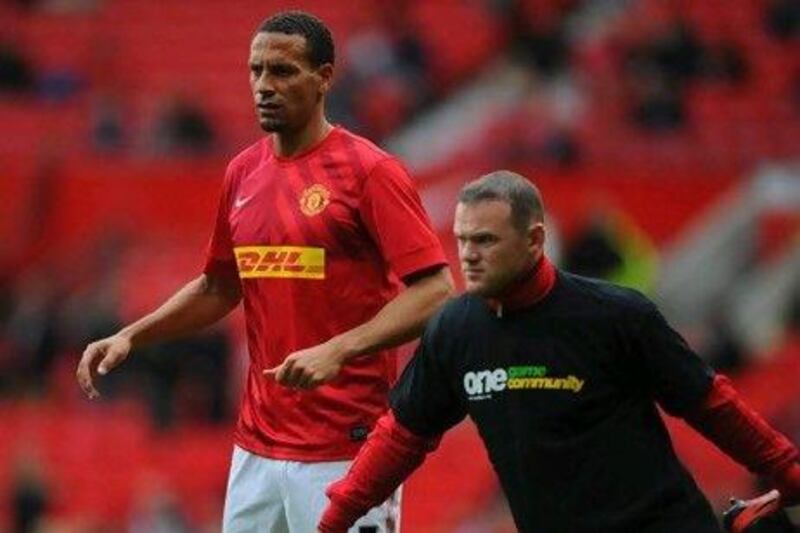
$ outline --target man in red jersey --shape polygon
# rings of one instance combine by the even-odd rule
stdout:
[[[222,318],[243,299],[251,361],[238,423],[223,522],[223,531],[313,531],[326,502],[324,487],[342,475],[380,414],[387,408],[387,394],[396,370],[391,348],[418,336],[427,320],[453,291],[444,255],[409,176],[398,160],[364,139],[326,121],[324,101],[333,76],[334,46],[329,30],[317,18],[302,12],[283,12],[268,19],[259,27],[252,41],[249,60],[250,80],[260,126],[269,134],[234,158],[227,169],[217,218],[203,273],[156,310],[113,336],[88,345],[77,370],[77,378],[90,399],[99,396],[92,381],[95,372],[102,375],[121,363],[132,349],[143,344],[195,331]],[[384,509],[375,509],[356,525],[370,531],[388,531],[396,520]]]

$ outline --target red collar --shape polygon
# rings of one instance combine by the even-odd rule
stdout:
[[[507,287],[503,294],[496,298],[486,299],[489,305],[500,317],[506,311],[511,311],[531,306],[543,299],[554,286],[556,279],[556,269],[546,256],[542,256],[535,266]]]

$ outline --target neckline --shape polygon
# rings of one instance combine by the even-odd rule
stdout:
[[[274,134],[267,137],[266,140],[269,146],[272,157],[277,163],[284,164],[292,164],[307,158],[315,154],[330,142],[340,132],[341,127],[333,124],[331,130],[319,141],[315,144],[309,147],[304,151],[294,156],[288,157],[278,155],[275,149]]]
[[[556,281],[556,269],[546,256],[542,255],[533,268],[511,284],[499,297],[487,299],[488,306],[501,318],[506,311],[515,311],[520,309],[534,306],[541,302],[552,290]]]

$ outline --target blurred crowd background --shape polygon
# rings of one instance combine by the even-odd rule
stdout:
[[[143,350],[102,383],[103,401],[84,401],[74,381],[74,367],[84,346],[152,308],[200,270],[226,161],[259,136],[248,86],[246,60],[252,32],[261,20],[278,9],[306,8],[324,19],[334,31],[337,47],[337,81],[327,104],[331,118],[400,155],[408,164],[451,259],[456,255],[449,227],[459,186],[489,169],[510,168],[530,176],[543,191],[549,213],[549,252],[562,268],[635,287],[651,296],[704,359],[733,377],[739,389],[779,428],[800,443],[800,49],[800,4],[795,0],[319,0],[284,2],[276,0],[0,0],[0,530],[16,532],[185,532],[218,530],[242,372],[247,359],[240,314],[201,335]],[[506,532],[514,528],[471,423],[466,422],[448,435],[438,453],[408,482],[404,498],[406,532]],[[731,494],[754,495],[758,482],[676,421],[669,422],[678,450],[718,509]]]

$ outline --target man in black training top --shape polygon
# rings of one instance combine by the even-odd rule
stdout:
[[[467,185],[460,194],[454,226],[467,293],[447,304],[429,323],[416,354],[392,392],[390,410],[379,422],[345,478],[328,488],[330,503],[318,528],[324,532],[340,532],[372,506],[384,500],[437,446],[440,435],[469,414],[475,421],[510,504],[517,527],[525,532],[686,532],[699,533],[719,531],[712,509],[676,456],[656,406],[682,418],[733,458],[781,490],[784,505],[800,500],[800,468],[796,446],[774,430],[740,399],[726,378],[713,372],[666,322],[653,303],[635,291],[559,271],[542,255],[545,236],[542,202],[535,187],[516,174],[500,170]]]

